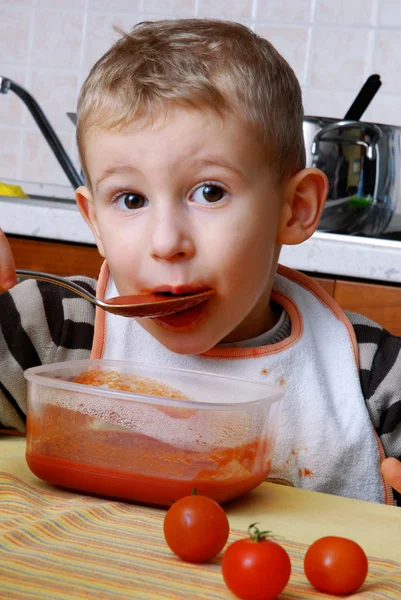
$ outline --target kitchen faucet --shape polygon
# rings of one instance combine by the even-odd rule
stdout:
[[[10,79],[4,77],[0,75],[0,93],[7,94],[9,90],[13,91],[25,104],[29,110],[45,138],[74,189],[84,184],[83,178],[79,175],[61,142],[42,110],[36,100],[23,88]]]

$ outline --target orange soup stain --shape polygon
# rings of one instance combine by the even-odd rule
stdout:
[[[298,474],[300,477],[305,476],[311,476],[313,475],[312,471],[307,468],[301,469],[300,467],[298,470]]]
[[[27,463],[33,473],[46,482],[57,486],[108,497],[167,506],[183,496],[190,494],[195,486],[199,494],[204,494],[222,503],[243,495],[263,482],[269,474],[271,465],[262,459],[268,454],[269,439],[257,440],[234,447],[224,447],[206,450],[194,450],[182,449],[138,433],[97,428],[93,428],[94,418],[81,413],[51,405],[43,405],[39,418],[28,413],[27,426]]]

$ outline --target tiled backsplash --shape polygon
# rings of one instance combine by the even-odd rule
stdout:
[[[0,74],[9,77],[28,89],[38,101],[58,133],[66,148],[76,160],[74,128],[64,113],[74,111],[79,88],[92,64],[109,46],[117,36],[111,27],[115,24],[128,29],[138,21],[162,18],[200,16],[222,18],[241,21],[272,41],[293,67],[302,85],[306,114],[339,117],[343,116],[368,75],[375,72],[381,75],[383,85],[364,118],[368,120],[401,125],[401,0],[0,0]],[[11,93],[0,96],[0,178],[36,181],[69,185],[32,118],[19,99]]]

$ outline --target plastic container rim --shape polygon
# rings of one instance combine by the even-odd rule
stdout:
[[[23,373],[28,382],[75,392],[106,396],[112,398],[117,398],[124,400],[172,406],[183,408],[215,410],[231,410],[241,407],[250,407],[268,403],[272,405],[282,400],[284,393],[282,388],[262,381],[252,380],[194,370],[152,365],[135,361],[127,361],[107,359],[81,359],[83,360],[66,361],[28,368]],[[242,402],[220,403],[204,402],[193,400],[180,400],[159,396],[153,396],[136,392],[130,392],[111,389],[98,386],[87,385],[41,375],[41,372],[47,371],[51,368],[67,370],[76,366],[83,366],[100,362],[105,365],[116,366],[127,365],[131,367],[149,368],[153,366],[155,370],[167,371],[177,373],[193,374],[202,378],[213,378],[228,381],[232,383],[238,382],[266,388],[271,392],[272,396]]]

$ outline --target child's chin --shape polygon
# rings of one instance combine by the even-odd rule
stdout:
[[[155,336],[161,344],[165,346],[167,349],[176,354],[187,355],[198,355],[208,351],[215,345],[215,341],[204,340],[196,334],[180,334],[182,335]]]
[[[201,354],[208,351],[218,343],[214,336],[206,335],[199,330],[195,331],[179,331],[164,327],[150,319],[140,319],[139,322],[157,341],[169,350],[177,354],[188,355],[194,355]]]

